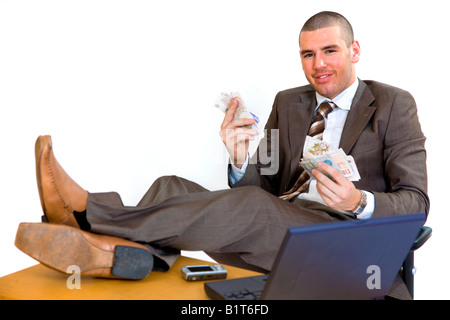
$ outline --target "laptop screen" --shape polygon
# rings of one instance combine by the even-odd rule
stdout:
[[[370,299],[384,296],[389,290],[425,220],[425,214],[412,214],[406,215],[322,224],[310,226],[289,228],[263,292],[262,299]]]

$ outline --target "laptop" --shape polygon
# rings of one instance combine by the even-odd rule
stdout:
[[[292,228],[288,229],[270,274],[251,277],[210,282],[204,284],[205,291],[210,298],[218,300],[245,299],[282,300],[299,299],[335,300],[346,299],[375,299],[384,297],[390,289],[426,218],[425,214],[410,214],[406,215],[337,222]]]

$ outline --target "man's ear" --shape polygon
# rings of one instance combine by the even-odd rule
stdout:
[[[359,62],[360,56],[360,50],[361,52],[360,46],[358,41],[353,41],[352,46],[351,44],[352,56],[352,63],[356,63]]]

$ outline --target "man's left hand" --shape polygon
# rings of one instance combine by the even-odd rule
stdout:
[[[332,208],[339,211],[347,211],[352,212],[359,204],[361,200],[361,192],[357,189],[355,187],[353,183],[345,178],[339,170],[321,161],[318,165],[319,169],[313,169],[312,172],[317,181],[317,189],[320,195],[327,205]],[[323,173],[329,174],[329,177]]]

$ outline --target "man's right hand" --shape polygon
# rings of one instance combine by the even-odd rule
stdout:
[[[234,99],[232,104],[226,113],[219,133],[235,166],[240,169],[244,163],[245,163],[248,151],[249,141],[254,140],[258,133],[258,132],[247,127],[255,123],[255,120],[249,118],[235,119],[234,115],[239,103],[238,99]]]

